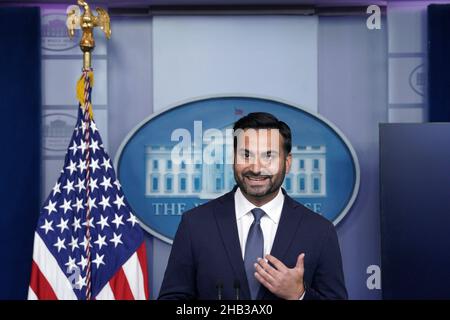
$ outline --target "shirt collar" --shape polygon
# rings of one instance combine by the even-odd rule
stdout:
[[[264,210],[270,219],[276,224],[279,222],[284,201],[284,195],[280,188],[276,197],[267,203],[260,207],[260,209]],[[236,219],[238,220],[240,219],[247,214],[253,209],[257,207],[249,201],[243,194],[239,187],[236,189],[234,196],[236,212]]]

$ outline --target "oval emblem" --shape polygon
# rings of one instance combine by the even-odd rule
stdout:
[[[43,148],[48,151],[55,151],[62,152],[62,154],[67,150],[67,146],[70,142],[71,137],[73,133],[73,129],[77,119],[76,117],[68,114],[62,113],[51,113],[43,116],[43,133],[44,139]]]
[[[77,47],[81,38],[81,30],[76,28],[73,40],[69,38],[67,29],[66,24],[66,20],[67,16],[64,14],[51,13],[51,14],[42,15],[41,30],[41,37],[42,41],[41,44],[43,49],[51,51],[65,51]]]
[[[232,126],[240,117],[252,112],[269,112],[290,126],[292,133],[292,162],[291,171],[286,175],[283,186],[291,197],[336,224],[343,219],[355,200],[359,187],[359,166],[356,154],[347,139],[332,123],[317,114],[313,114],[301,108],[280,101],[251,97],[214,97],[181,104],[151,116],[132,130],[119,149],[115,161],[119,179],[129,202],[145,229],[151,234],[168,243],[172,242],[182,214],[186,211],[230,191],[235,184],[232,165]],[[211,163],[201,162],[206,153],[214,149],[209,147],[211,132],[223,133],[223,141],[231,142],[221,144],[222,148],[219,152],[224,159],[231,159],[231,163],[227,161]],[[200,159],[199,163],[172,162],[171,154],[181,140],[188,141],[194,158]],[[227,140],[227,133],[231,133],[231,139]]]
[[[409,78],[409,84],[413,91],[422,96],[424,95],[424,90],[426,82],[426,78],[425,80],[426,74],[424,68],[424,64],[420,64],[411,71]]]

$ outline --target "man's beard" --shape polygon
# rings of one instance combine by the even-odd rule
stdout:
[[[256,174],[250,170],[245,172],[241,176],[237,175],[234,169],[234,176],[237,184],[241,191],[244,193],[254,197],[263,197],[267,195],[271,194],[279,190],[283,183],[286,171],[286,166],[282,166],[281,172],[278,176],[261,174],[262,173]],[[247,177],[254,178],[260,178],[265,177],[268,181],[267,185],[259,187],[253,187],[249,185],[245,181]]]

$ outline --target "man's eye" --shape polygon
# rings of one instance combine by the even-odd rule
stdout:
[[[248,159],[250,156],[249,152],[244,152],[246,151],[242,152],[241,153],[241,157],[246,158],[244,159]]]

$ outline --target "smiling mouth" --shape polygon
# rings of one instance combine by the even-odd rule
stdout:
[[[246,176],[248,179],[258,181],[264,180],[270,178],[267,176]]]
[[[251,183],[249,184],[256,185],[261,184],[266,182],[270,177],[271,176],[255,176],[245,175],[247,176],[243,176]]]

